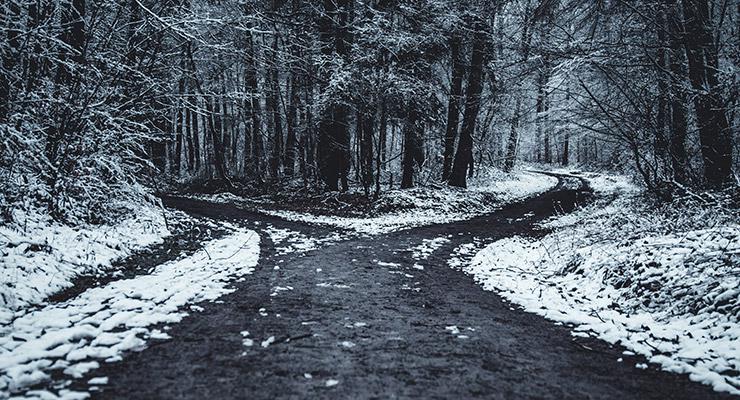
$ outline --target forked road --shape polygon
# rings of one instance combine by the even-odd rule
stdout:
[[[622,349],[593,340],[574,339],[566,327],[558,326],[538,316],[520,311],[493,293],[484,291],[468,276],[446,264],[453,249],[478,237],[484,243],[516,234],[533,234],[535,223],[559,211],[569,212],[585,193],[581,183],[563,178],[557,188],[540,196],[473,220],[413,229],[372,238],[352,239],[321,248],[303,255],[277,255],[265,234],[261,260],[254,274],[234,286],[239,290],[222,298],[223,303],[204,304],[205,311],[191,315],[170,330],[172,339],[126,357],[122,363],[104,365],[101,374],[110,376],[110,385],[95,395],[100,398],[143,399],[405,398],[615,398],[697,399],[730,397],[712,392],[710,388],[690,382],[686,376],[634,368],[635,358],[618,364]],[[194,214],[252,223],[257,218],[272,225],[315,235],[326,234],[324,230],[261,216],[232,207],[172,198],[168,204]],[[412,268],[415,262],[407,250],[425,240],[449,235],[450,241],[423,262],[424,270]],[[248,331],[254,345],[245,347],[241,331]],[[452,335],[448,326],[457,326],[461,333]]]

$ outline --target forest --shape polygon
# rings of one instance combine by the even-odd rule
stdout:
[[[2,70],[0,88],[2,203],[5,211],[29,202],[45,206],[53,216],[70,221],[102,217],[118,199],[140,197],[164,181],[184,185],[212,185],[229,190],[276,190],[294,183],[317,190],[348,190],[352,185],[375,197],[386,189],[436,182],[462,187],[478,168],[491,165],[508,172],[522,162],[561,165],[581,165],[633,173],[656,195],[669,199],[677,191],[717,189],[737,184],[738,63],[740,26],[737,1],[619,1],[538,0],[507,1],[371,1],[329,0],[319,3],[294,1],[10,1],[3,4]]]
[[[740,390],[740,0],[0,0],[0,399],[220,398],[730,398]]]

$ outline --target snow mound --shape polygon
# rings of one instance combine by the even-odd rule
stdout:
[[[72,280],[79,275],[94,273],[111,266],[111,262],[146,246],[162,242],[163,238],[169,235],[162,209],[153,206],[139,208],[135,216],[115,225],[91,225],[80,227],[73,227],[57,223],[41,213],[26,213],[15,211],[14,221],[23,221],[13,225],[0,226],[0,324],[6,323],[13,310],[40,303],[49,296],[72,285]]]
[[[508,238],[495,242],[479,252],[465,269],[487,290],[493,290],[527,310],[553,320],[576,325],[574,335],[590,334],[611,343],[618,343],[639,354],[668,371],[689,374],[690,379],[710,385],[718,391],[740,394],[740,226],[719,215],[708,219],[700,209],[694,217],[662,214],[649,207],[639,198],[621,196],[609,205],[599,203],[547,223],[554,231],[540,240],[518,237]],[[603,193],[626,193],[621,189],[602,187]]]
[[[159,265],[151,274],[112,282],[104,286],[93,288],[66,302],[49,305],[38,310],[17,312],[11,324],[2,326],[0,333],[0,398],[26,392],[31,388],[45,387],[64,388],[65,381],[51,383],[51,371],[58,370],[71,377],[80,378],[99,366],[100,361],[110,362],[119,361],[125,352],[144,348],[148,339],[165,339],[169,336],[153,326],[176,323],[189,314],[184,309],[185,305],[212,300],[233,291],[228,284],[237,277],[252,272],[257,263],[259,254],[259,236],[253,231],[236,228],[232,235],[207,243],[204,248],[189,257]]]

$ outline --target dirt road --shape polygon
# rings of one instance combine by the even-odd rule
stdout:
[[[621,356],[622,349],[600,342],[571,336],[567,327],[557,326],[541,317],[521,311],[491,292],[484,292],[469,276],[447,265],[452,253],[462,245],[475,243],[477,247],[514,234],[536,234],[534,224],[556,212],[569,212],[585,194],[580,181],[564,179],[557,188],[538,197],[468,221],[419,228],[371,238],[353,238],[303,254],[281,254],[265,235],[262,258],[256,272],[245,281],[236,284],[238,291],[222,298],[223,302],[205,304],[203,312],[195,313],[168,331],[173,338],[125,358],[123,362],[103,366],[99,373],[110,377],[110,384],[94,396],[101,398],[140,399],[411,398],[615,398],[695,399],[727,397],[688,380],[685,376],[634,368],[638,359]],[[194,214],[244,223],[264,233],[268,225],[313,236],[325,236],[331,231],[268,217],[229,206],[172,198],[166,204]],[[410,249],[427,239],[442,238],[448,239],[425,259],[413,259]]]

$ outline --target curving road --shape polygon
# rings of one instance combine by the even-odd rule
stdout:
[[[126,357],[122,363],[104,365],[98,373],[110,377],[110,384],[93,396],[103,399],[158,399],[451,398],[531,398],[626,399],[630,398],[681,399],[727,398],[689,380],[684,376],[634,368],[636,357],[618,364],[622,349],[598,341],[572,337],[568,329],[517,309],[492,293],[481,290],[468,275],[447,266],[450,255],[458,246],[475,242],[480,245],[515,234],[537,234],[533,225],[558,211],[567,213],[583,200],[587,190],[578,179],[562,178],[557,188],[540,196],[473,220],[418,228],[372,238],[354,238],[301,255],[279,255],[266,234],[259,268],[246,281],[235,284],[237,291],[221,299],[225,302],[204,304],[204,311],[186,318],[169,331],[172,339]],[[328,235],[329,230],[279,220],[229,206],[172,198],[166,203],[193,214],[238,221],[261,221],[262,229],[268,224],[314,236]],[[408,249],[439,236],[450,239],[423,261],[413,260]],[[248,331],[253,346],[244,346],[242,331]],[[412,267],[418,262],[424,266],[423,270]]]

